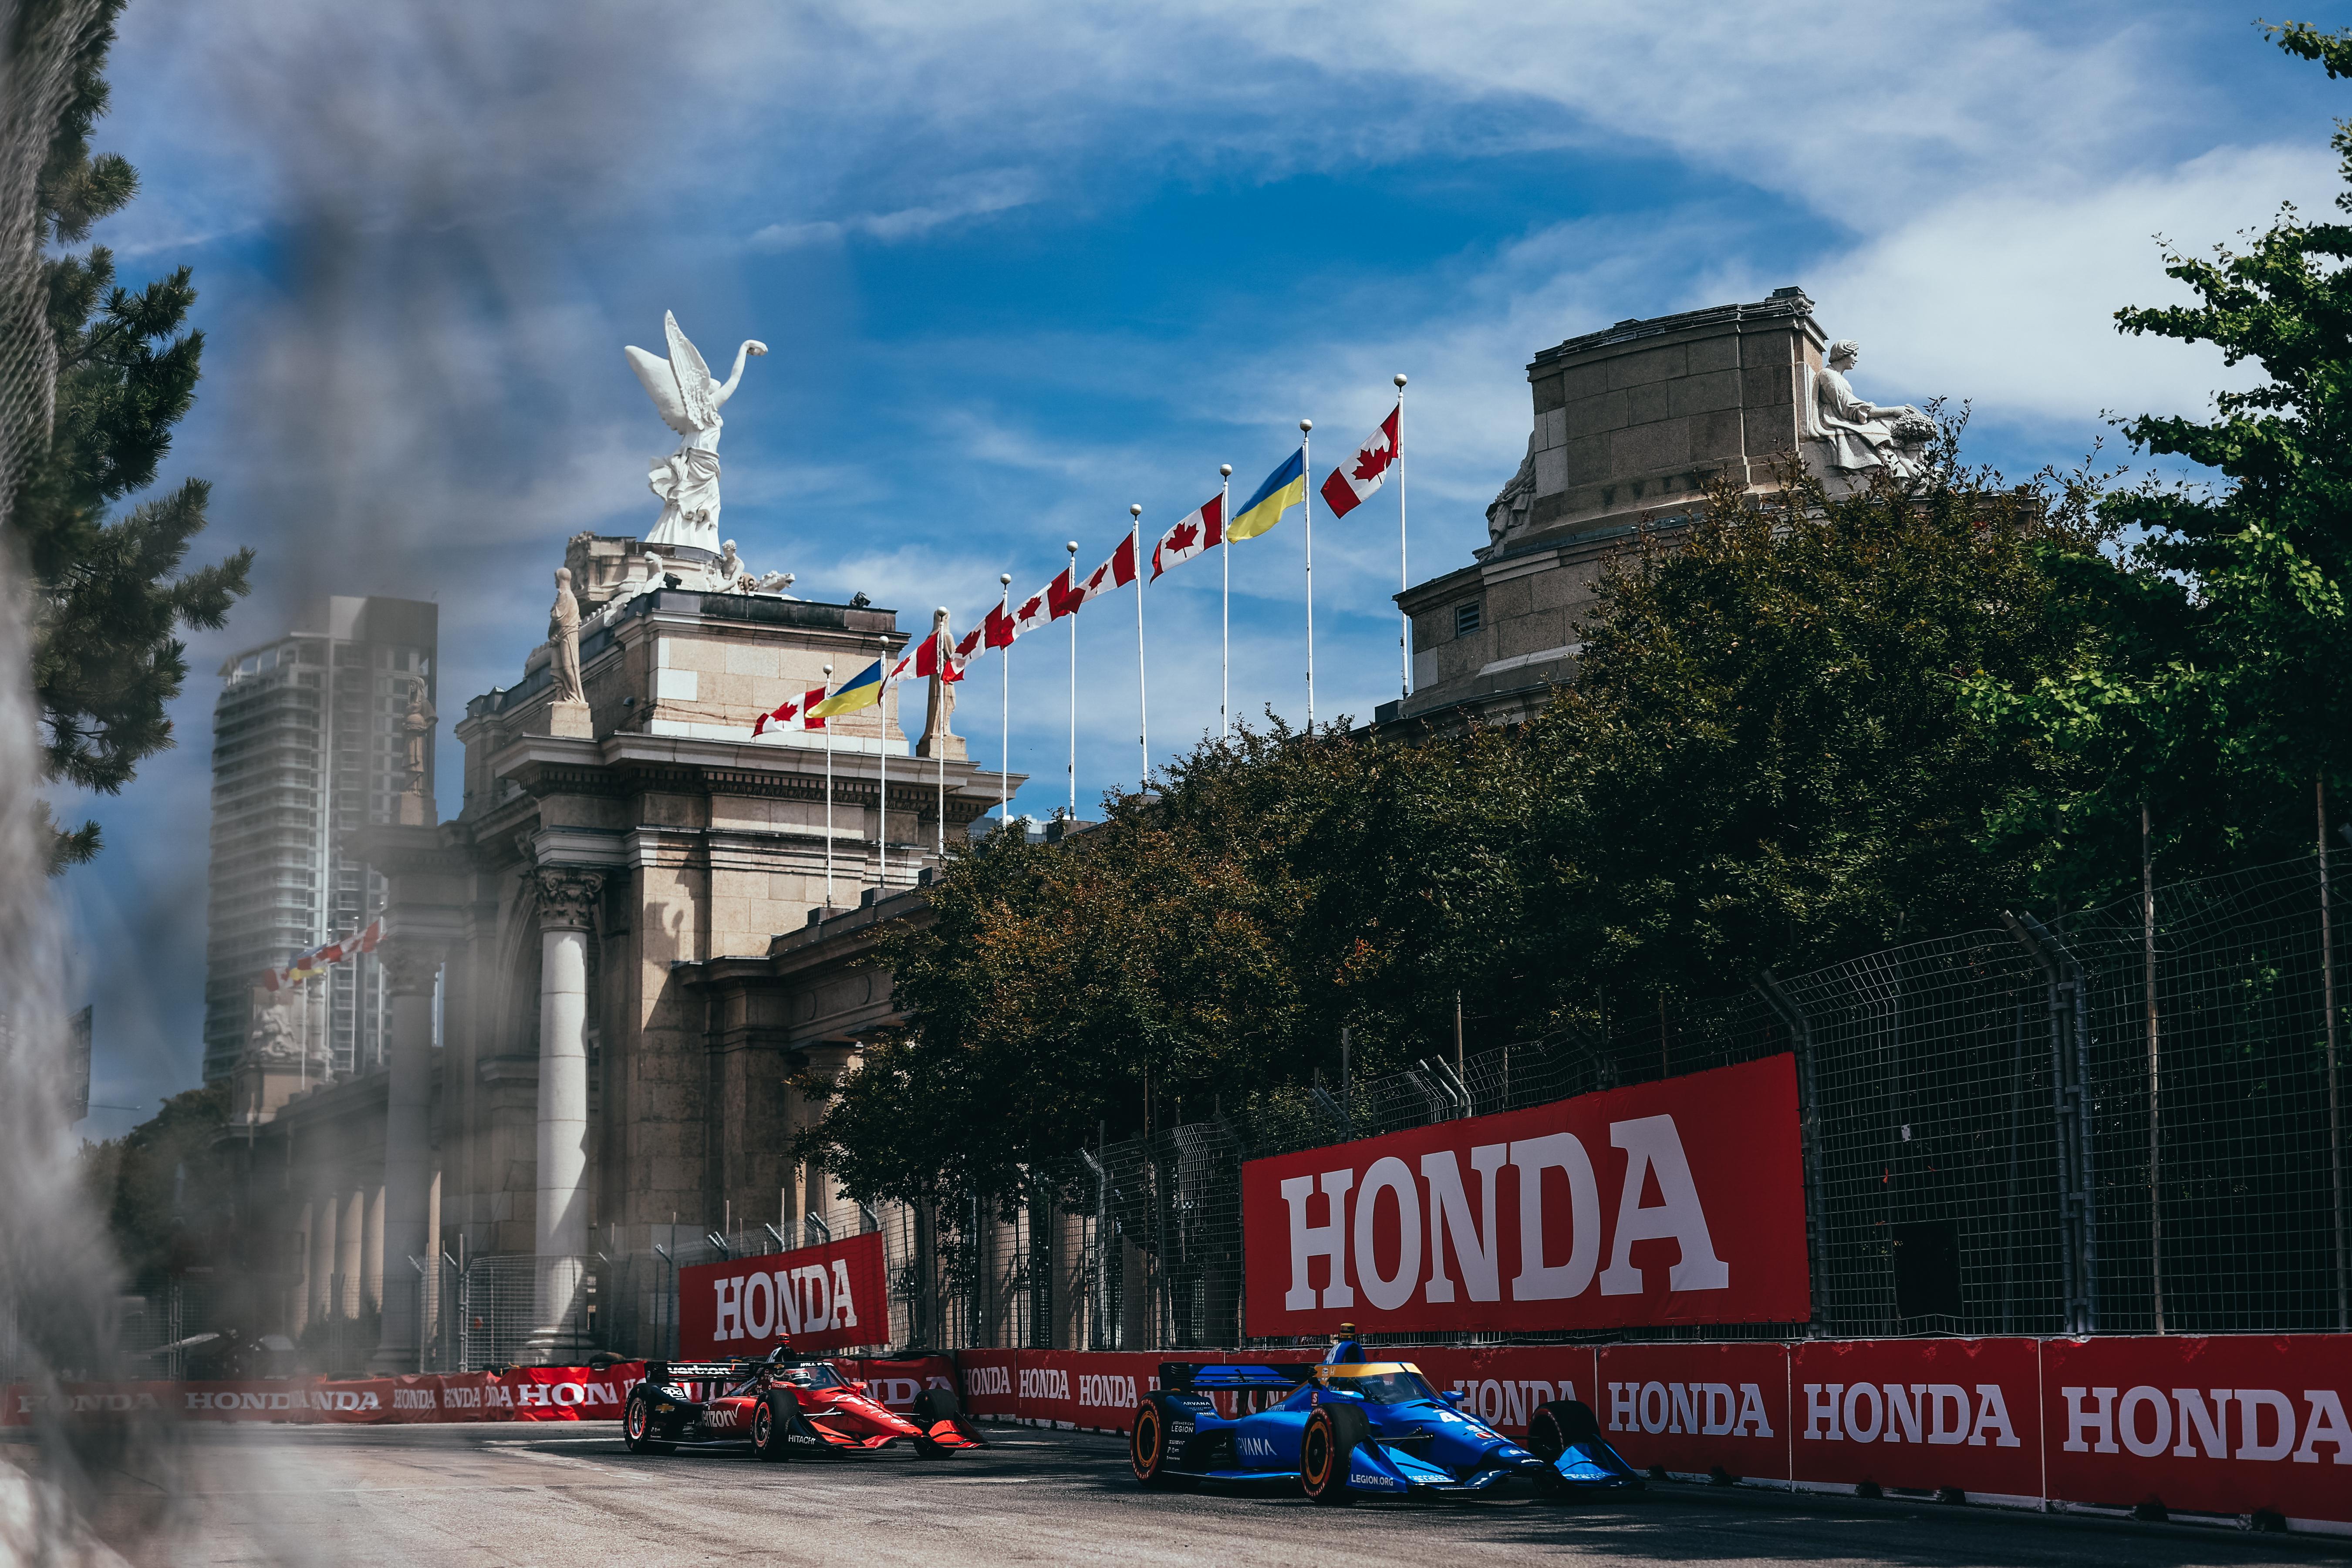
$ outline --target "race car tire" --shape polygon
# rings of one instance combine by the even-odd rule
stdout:
[[[1302,1489],[1311,1502],[1343,1507],[1358,1500],[1347,1483],[1350,1459],[1357,1447],[1371,1442],[1370,1422],[1362,1411],[1349,1405],[1328,1405],[1318,1406],[1310,1416],[1302,1441],[1300,1472]]]
[[[624,1444],[632,1454],[667,1454],[674,1451],[675,1445],[656,1439],[651,1399],[640,1390],[632,1392],[625,1405],[623,1426]]]
[[[1538,1406],[1529,1416],[1528,1448],[1548,1463],[1558,1458],[1570,1444],[1598,1438],[1601,1434],[1596,1414],[1583,1402],[1570,1399],[1548,1402]]]
[[[912,1405],[912,1417],[919,1425],[927,1426],[942,1418],[961,1420],[962,1414],[958,1397],[952,1389],[927,1388],[917,1395]]]
[[[1175,1489],[1188,1485],[1193,1479],[1175,1474],[1171,1468],[1175,1456],[1170,1415],[1164,1396],[1157,1393],[1149,1394],[1139,1404],[1129,1435],[1130,1468],[1138,1481],[1149,1489]]]
[[[754,1411],[751,1426],[751,1439],[755,1457],[763,1461],[779,1463],[791,1458],[788,1436],[798,1418],[800,1409],[796,1394],[787,1388],[770,1391]]]

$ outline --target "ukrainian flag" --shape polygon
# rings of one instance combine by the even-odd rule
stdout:
[[[1304,504],[1307,497],[1303,447],[1272,472],[1235,516],[1225,531],[1226,540],[1249,539],[1264,533],[1276,525],[1288,507]]]
[[[858,710],[876,704],[881,698],[883,665],[878,659],[865,670],[807,710],[808,716],[825,719]]]

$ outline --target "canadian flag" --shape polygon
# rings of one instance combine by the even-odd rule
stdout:
[[[1135,535],[1131,533],[1120,542],[1112,555],[1095,570],[1086,581],[1069,593],[1068,612],[1074,612],[1089,600],[1135,582],[1138,574]]]
[[[1024,601],[1017,602],[1013,612],[1011,635],[1015,637],[1043,626],[1068,613],[1063,606],[1069,592],[1070,572],[1066,569],[1043,588]]]
[[[942,626],[938,632],[926,638],[915,656],[914,675],[920,679],[939,677],[950,684],[963,679],[960,651],[949,643],[946,627]]]
[[[1001,605],[991,608],[981,629],[984,636],[985,647],[991,649],[1009,647],[1018,636],[1020,628],[1009,605]]]
[[[1166,570],[1223,543],[1223,496],[1211,498],[1206,503],[1177,522],[1160,540],[1152,554],[1152,579],[1156,581]]]
[[[1387,417],[1352,458],[1332,470],[1321,487],[1321,494],[1335,519],[1346,515],[1378,489],[1401,454],[1399,424],[1401,405]]]
[[[823,701],[827,694],[826,688],[821,686],[805,692],[799,704],[803,718],[803,729],[807,730],[823,730],[827,728],[826,719],[814,710]],[[787,703],[782,717],[789,718],[791,704]]]
[[[965,667],[981,648],[991,620],[994,619],[997,610],[992,608],[990,616],[982,625],[972,627],[956,645],[950,663],[954,672],[954,679],[961,679]]]
[[[797,702],[788,700],[771,711],[761,714],[755,721],[751,732],[753,738],[758,738],[771,723],[782,724],[792,719],[799,710]]]

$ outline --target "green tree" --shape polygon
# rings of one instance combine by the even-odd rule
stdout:
[[[184,329],[195,295],[186,267],[134,290],[118,283],[112,253],[98,246],[82,254],[55,254],[46,263],[49,321],[58,364],[50,449],[12,498],[10,521],[34,587],[32,676],[42,713],[46,775],[74,786],[113,794],[131,779],[139,762],[173,742],[165,709],[188,675],[179,627],[217,628],[246,585],[252,552],[241,550],[219,564],[182,571],[193,538],[204,528],[209,485],[194,479],[111,518],[112,506],[152,483],[198,381],[203,333]],[[54,132],[37,194],[47,238],[62,247],[85,241],[94,222],[121,209],[137,192],[137,174],[120,155],[91,153],[89,135],[109,102],[103,69],[123,0],[103,0],[75,58],[72,96]],[[56,837],[56,865],[89,860],[99,850],[99,827],[90,822]]]
[[[950,858],[924,923],[900,929],[881,946],[909,1026],[871,1047],[802,1145],[862,1196],[1019,1192],[1026,1165],[1141,1126],[1217,1110],[1247,1129],[1297,1115],[1305,1085],[1336,1077],[1342,1028],[1362,1074],[1451,1050],[1456,998],[1482,1043],[1607,1022],[1744,986],[1757,973],[1991,917],[2032,886],[2038,844],[1985,845],[1988,813],[2062,767],[2058,752],[2009,742],[1966,708],[1968,671],[2020,682],[2065,667],[2079,638],[2080,605],[2042,565],[2052,542],[2090,547],[2084,485],[2010,485],[1958,468],[1951,450],[1925,483],[1833,500],[1795,472],[1769,505],[1725,490],[1672,542],[1632,554],[1607,575],[1579,681],[1528,724],[1409,742],[1345,731],[1247,731],[1178,761],[1159,795],[1110,799],[1103,823],[1056,847],[1000,839]]]
[[[2352,544],[2352,226],[2305,221],[2291,206],[2243,252],[2219,246],[2209,258],[2167,253],[2167,272],[2192,290],[2193,304],[2118,310],[2119,331],[2218,348],[2223,364],[2255,363],[2264,378],[2251,389],[2217,394],[2211,418],[2144,415],[2123,426],[2137,451],[2190,461],[2217,479],[2142,484],[2106,496],[2100,512],[2110,532],[2131,540],[2116,555],[2053,550],[2050,570],[2076,585],[2093,610],[2082,655],[2071,667],[2021,684],[1986,678],[1974,694],[1984,713],[2011,733],[2064,751],[2091,786],[2069,793],[2022,793],[2003,817],[2003,830],[2030,835],[2052,818],[2063,824],[2046,875],[2051,897],[2088,902],[2135,879],[2141,805],[2147,805],[2167,875],[2178,878],[2309,851],[2317,780],[2337,790],[2352,770],[2352,662],[2345,657]],[[2320,64],[2332,79],[2352,78],[2352,37],[2293,24],[2265,29],[2287,54]],[[2336,205],[2352,213],[2352,122],[2339,122],[2333,140],[2347,183]]]
[[[227,1218],[231,1184],[214,1146],[228,1108],[226,1088],[216,1086],[179,1094],[164,1100],[155,1115],[121,1138],[83,1146],[84,1171],[94,1205],[106,1215],[118,1255],[131,1276],[208,1260]]]

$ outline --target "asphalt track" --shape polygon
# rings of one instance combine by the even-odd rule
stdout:
[[[2352,1542],[2077,1518],[2047,1519],[1971,1507],[1796,1498],[1668,1484],[1623,1505],[1563,1505],[1513,1496],[1465,1504],[1318,1507],[1287,1491],[1142,1493],[1129,1476],[1118,1438],[992,1426],[989,1450],[933,1462],[898,1454],[769,1465],[725,1452],[631,1457],[611,1423],[583,1426],[195,1426],[168,1450],[108,1472],[92,1524],[133,1563],[587,1564],[752,1561],[856,1568],[931,1568],[969,1563],[1251,1565],[1496,1564],[1559,1560],[1596,1564],[2060,1565],[2342,1563]],[[3,1443],[0,1458],[39,1468],[29,1444]]]

